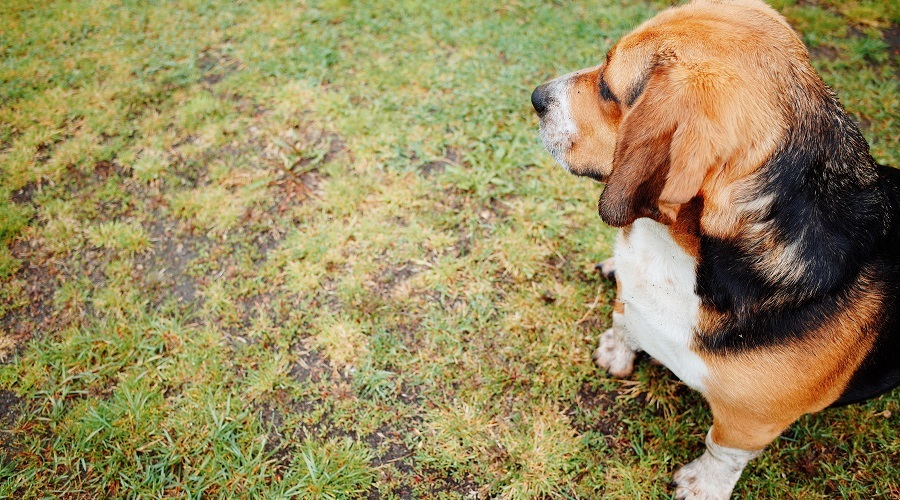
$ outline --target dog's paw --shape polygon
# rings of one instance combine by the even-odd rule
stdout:
[[[679,500],[727,500],[730,496],[734,483],[724,478],[715,477],[714,472],[704,460],[708,456],[705,454],[699,458],[679,469],[674,476],[675,490],[675,498]]]
[[[600,340],[599,345],[593,354],[593,359],[598,366],[605,369],[612,375],[616,377],[623,378],[629,376],[633,370],[633,365],[636,354],[629,346],[621,333],[617,333],[612,327],[600,336]]]
[[[714,444],[708,434],[706,441],[707,449],[702,456],[678,470],[674,475],[675,499],[716,500],[728,500],[747,462],[756,456],[759,452],[724,447]]]
[[[615,260],[611,257],[595,265],[595,269],[599,270],[603,277],[610,280],[615,281],[616,277],[615,272],[616,274]]]

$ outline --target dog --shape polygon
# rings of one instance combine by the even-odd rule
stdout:
[[[636,351],[644,350],[707,399],[713,416],[703,455],[674,473],[675,498],[728,498],[747,463],[801,415],[865,400],[900,386],[900,171],[876,163],[859,129],[809,63],[809,53],[782,15],[758,0],[697,0],[662,11],[616,43],[600,65],[557,78],[534,89],[532,98],[545,148],[568,172],[607,183],[597,204],[602,221],[619,229],[613,259],[617,288],[611,328],[602,334],[593,358],[612,375],[625,378],[632,372]]]

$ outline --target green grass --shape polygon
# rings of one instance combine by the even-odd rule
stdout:
[[[542,80],[596,63],[617,38],[665,6],[661,3],[491,2],[185,1],[177,4],[118,0],[51,2],[12,0],[0,4],[0,480],[0,496],[45,497],[393,498],[666,497],[672,471],[698,454],[711,417],[702,400],[661,367],[641,362],[631,380],[608,379],[589,360],[598,334],[608,325],[613,287],[591,269],[610,253],[613,232],[595,215],[599,185],[564,174],[540,147],[528,95]],[[900,395],[896,391],[866,404],[805,417],[749,466],[736,491],[745,498],[896,497],[900,494]],[[776,3],[810,45],[815,65],[861,124],[877,160],[900,166],[896,49],[885,35],[900,24],[895,1],[780,1]]]

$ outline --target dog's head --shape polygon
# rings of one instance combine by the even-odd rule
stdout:
[[[569,172],[607,182],[599,203],[599,213],[606,223],[619,228],[645,216],[667,224],[676,220],[680,206],[699,195],[707,197],[706,191],[726,189],[728,184],[753,172],[773,151],[785,129],[785,108],[780,80],[788,78],[798,64],[808,66],[808,53],[782,16],[757,0],[722,1],[700,0],[664,11],[618,41],[599,66],[571,73],[539,86],[532,95],[532,102],[540,118],[541,135],[549,152]]]

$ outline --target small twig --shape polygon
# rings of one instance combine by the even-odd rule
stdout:
[[[588,311],[584,315],[583,317],[576,322],[576,325],[581,325],[588,318],[591,313],[596,307],[601,297],[604,286],[602,282],[601,282],[598,288],[597,294],[592,304],[588,307]]]
[[[376,469],[380,469],[385,467],[391,464],[399,461],[409,457],[413,455],[413,452],[410,452],[406,454],[395,458],[385,462],[375,467]]]
[[[437,161],[439,161],[451,166],[459,168],[464,168],[462,164],[460,162],[444,157]]]
[[[283,164],[273,160],[271,163],[275,164],[279,169],[288,175],[288,179],[290,180],[302,190],[306,196],[310,196],[312,197],[319,198],[320,197],[308,187],[305,184],[299,176],[290,169]]]

